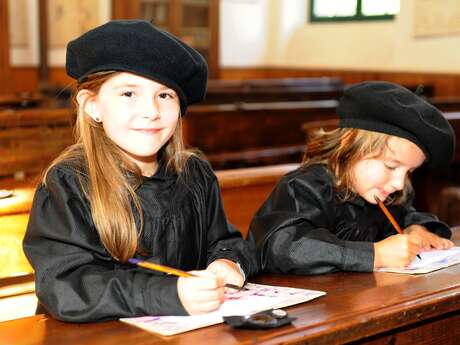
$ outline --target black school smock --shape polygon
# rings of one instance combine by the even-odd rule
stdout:
[[[338,201],[332,175],[325,165],[317,164],[299,168],[283,177],[254,217],[250,226],[250,235],[254,238],[258,251],[261,269],[267,272],[302,274],[317,274],[338,271],[355,271],[368,272],[373,271],[374,255],[373,243],[397,233],[378,206],[369,203],[359,197],[344,203]],[[405,204],[387,207],[403,229],[412,224],[424,225],[428,230],[448,239],[452,235],[449,227],[430,214],[418,212],[411,206],[411,196]]]
[[[52,316],[58,319],[75,322],[86,322],[147,315],[187,315],[177,295],[177,277],[167,276],[161,273],[149,271],[129,264],[123,264],[112,258],[102,245],[91,216],[90,204],[81,191],[75,169],[61,163],[50,171],[47,186],[41,185],[37,188],[23,245],[25,254],[34,268],[36,277],[36,293],[41,303]],[[191,157],[187,163],[188,175],[183,174],[179,177],[165,169],[163,164],[152,177],[145,178],[136,192],[141,202],[144,214],[144,227],[139,240],[139,253],[137,258],[185,270],[205,269],[209,264],[217,259],[225,258],[239,263],[247,277],[257,272],[257,262],[253,245],[242,238],[240,232],[228,223],[223,209],[218,182],[208,163]],[[135,211],[136,224],[139,224],[139,217]]]

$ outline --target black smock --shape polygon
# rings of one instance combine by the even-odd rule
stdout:
[[[276,272],[298,274],[318,274],[339,271],[355,271],[368,272],[373,271],[374,257],[374,243],[397,233],[378,206],[369,203],[359,197],[347,202],[338,202],[333,177],[325,165],[318,164],[299,168],[283,177],[254,217],[250,226],[250,235],[255,240],[262,270],[268,272]],[[412,196],[406,203],[387,207],[403,229],[412,224],[424,225],[428,230],[448,239],[452,235],[449,227],[430,214],[418,212],[411,206]]]
[[[34,268],[36,277],[36,293],[41,303],[52,316],[65,321],[84,322],[148,315],[187,315],[177,295],[177,278],[115,261],[104,248],[93,223],[89,202],[82,193],[75,170],[67,164],[60,164],[51,170],[48,176],[47,186],[41,185],[37,188],[23,245],[25,254]],[[185,270],[205,269],[212,261],[223,258],[239,263],[247,277],[257,272],[257,262],[253,245],[242,238],[240,232],[228,223],[224,212],[218,182],[208,163],[191,157],[187,163],[187,174],[176,175],[169,172],[161,165],[157,173],[151,177],[146,177],[136,192],[140,199],[144,214],[144,228],[138,244],[142,254],[136,254],[137,258]],[[139,224],[139,216],[135,213],[136,223]]]

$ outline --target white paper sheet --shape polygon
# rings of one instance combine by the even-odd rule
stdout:
[[[141,328],[146,330],[168,336],[224,322],[222,316],[239,315],[245,315],[273,308],[281,308],[311,300],[325,294],[325,292],[313,290],[302,289],[255,284],[249,283],[245,285],[249,290],[226,295],[226,300],[217,311],[203,315],[193,316],[151,316],[132,318],[122,318],[121,321]]]
[[[420,274],[427,273],[447,267],[460,263],[460,247],[454,247],[448,250],[433,250],[425,252],[421,252],[420,255],[421,259],[416,258],[408,267],[402,268],[383,268],[377,270],[379,271],[386,272],[390,272],[412,274]]]

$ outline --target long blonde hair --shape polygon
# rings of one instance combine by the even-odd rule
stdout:
[[[340,128],[329,131],[325,131],[321,129],[315,133],[307,144],[306,151],[302,163],[302,167],[306,167],[315,164],[325,164],[334,175],[338,199],[342,202],[348,201],[356,196],[353,190],[353,166],[365,157],[378,157],[382,155],[387,146],[390,136],[386,134],[377,132],[351,128]],[[399,204],[405,201],[412,188],[409,178],[406,177],[404,188],[400,191],[395,192],[392,198],[387,198],[386,203],[390,203]]]
[[[86,104],[78,104],[76,96],[80,90],[88,90],[96,95],[104,82],[120,73],[111,71],[92,74],[83,82],[78,85],[73,98],[73,103],[77,110],[77,116],[74,130],[77,143],[69,147],[54,160],[44,173],[43,182],[46,186],[48,174],[53,167],[62,162],[70,162],[77,174],[84,195],[90,201],[93,222],[105,248],[115,259],[124,262],[135,254],[138,246],[138,239],[143,227],[143,214],[141,204],[135,190],[140,185],[142,178],[140,170],[134,163],[130,161],[122,151],[111,139],[107,137],[101,124],[92,119],[84,110]],[[180,117],[174,133],[165,146],[158,152],[158,159],[162,161],[170,171],[180,174],[184,172],[187,160],[194,152],[185,150],[182,137]],[[137,231],[132,204],[140,219],[140,229]]]

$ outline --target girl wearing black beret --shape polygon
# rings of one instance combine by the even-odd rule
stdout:
[[[37,189],[24,242],[24,251],[35,270],[37,295],[42,309],[58,319],[76,322],[87,322],[145,315],[177,315],[198,314],[216,310],[224,299],[224,284],[229,283],[241,286],[246,278],[258,270],[253,245],[241,238],[240,232],[228,223],[223,209],[218,182],[209,165],[183,146],[180,119],[189,104],[202,100],[206,90],[207,66],[201,55],[174,37],[144,21],[112,21],[88,32],[68,44],[66,66],[68,74],[78,80],[74,101],[77,109],[76,135],[77,142],[60,155],[45,172],[43,182]],[[127,263],[129,257],[149,261],[193,272],[195,277],[179,278],[149,271]]]
[[[423,164],[435,166],[447,163],[453,156],[455,145],[454,131],[439,111],[416,94],[396,84],[385,82],[365,82],[347,87],[337,109],[340,119],[339,128],[328,132],[320,131],[308,144],[303,164],[296,170],[283,177],[253,219],[250,230],[258,249],[261,267],[263,271],[300,274],[317,274],[338,271],[356,271],[369,272],[381,267],[401,267],[409,265],[419,252],[433,249],[446,249],[454,245],[448,239],[451,235],[449,227],[432,215],[415,211],[412,205],[413,193],[409,179],[410,173]],[[377,205],[375,197],[385,202],[389,210],[403,230],[404,234],[398,234]]]

